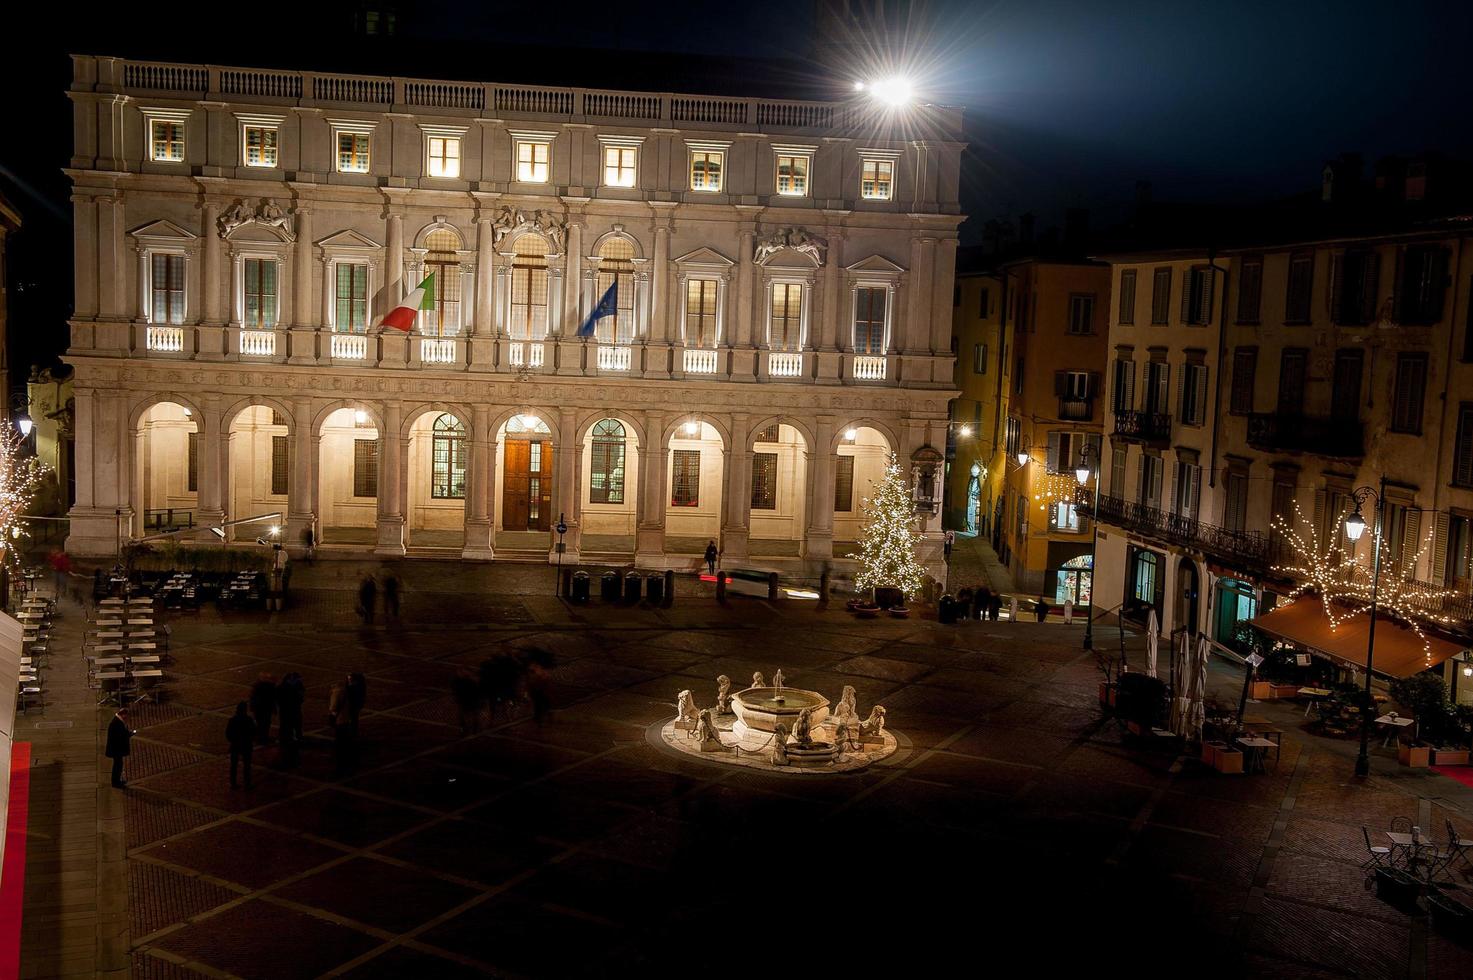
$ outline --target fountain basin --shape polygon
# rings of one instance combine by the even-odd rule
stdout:
[[[804,708],[812,708],[811,723],[814,729],[829,717],[829,700],[819,693],[795,688],[782,688],[762,687],[745,689],[732,695],[731,707],[738,719],[736,724],[747,729],[768,732],[774,731],[775,725],[781,723],[791,732],[798,715]]]

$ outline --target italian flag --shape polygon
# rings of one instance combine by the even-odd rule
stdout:
[[[431,273],[392,310],[382,319],[382,326],[395,328],[408,333],[412,328],[417,311],[435,309],[434,273]]]

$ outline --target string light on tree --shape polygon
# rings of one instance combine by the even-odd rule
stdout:
[[[26,441],[24,437],[14,434],[0,437],[0,550],[3,554],[0,559],[13,568],[19,568],[18,548],[11,544],[25,536],[25,528],[21,519],[40,487],[46,468],[33,456],[24,455],[22,451]]]
[[[858,561],[860,568],[855,580],[855,588],[861,592],[875,588],[896,588],[909,598],[919,594],[926,571],[916,558],[916,549],[923,536],[915,530],[915,508],[908,483],[903,476],[897,457],[891,452],[883,477],[875,486],[873,496],[861,501],[864,523],[860,537],[860,552],[847,556]]]

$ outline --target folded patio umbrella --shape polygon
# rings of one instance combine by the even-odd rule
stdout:
[[[1158,653],[1158,633],[1159,627],[1156,614],[1153,608],[1149,614],[1147,626],[1147,674],[1156,678]]]
[[[1204,701],[1207,681],[1207,669],[1210,652],[1210,643],[1205,634],[1200,637],[1197,648],[1194,666],[1196,677],[1193,685],[1190,729],[1192,737],[1198,740],[1202,738],[1205,715]]]

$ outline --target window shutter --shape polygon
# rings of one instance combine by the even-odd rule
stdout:
[[[1060,370],[1054,372],[1055,390],[1056,397],[1062,398],[1066,396],[1067,392],[1067,372]]]
[[[1207,413],[1206,409],[1208,381],[1208,369],[1204,366],[1200,366],[1195,370],[1196,393],[1196,421],[1201,422],[1205,421]]]
[[[1174,467],[1173,478],[1171,484],[1170,511],[1180,516],[1185,516],[1180,506],[1182,465],[1179,463]]]
[[[1052,473],[1060,473],[1060,446],[1063,433],[1057,432],[1049,432],[1048,437],[1047,472]]]
[[[1331,260],[1330,288],[1327,296],[1331,321],[1335,323],[1343,323],[1343,283],[1346,260],[1347,256],[1343,253],[1332,255]]]
[[[1186,323],[1193,323],[1191,299],[1192,269],[1184,270],[1182,279],[1183,283],[1181,301],[1181,322]]]
[[[1441,585],[1447,580],[1446,569],[1447,543],[1449,528],[1449,515],[1445,512],[1439,512],[1436,516],[1429,580],[1435,585]]]
[[[1359,297],[1360,307],[1360,321],[1369,324],[1377,319],[1377,303],[1379,288],[1379,272],[1381,257],[1379,251],[1370,251],[1364,257],[1361,297]]]
[[[1192,480],[1190,511],[1190,515],[1194,520],[1198,518],[1200,511],[1201,475],[1201,470],[1200,466],[1195,466],[1190,469]]]
[[[1421,533],[1420,529],[1421,513],[1409,507],[1405,512],[1399,564],[1404,575],[1410,578],[1417,578],[1417,571],[1414,564],[1421,545]]]
[[[1175,401],[1178,411],[1178,416],[1180,420],[1184,422],[1188,420],[1187,416],[1186,405],[1184,398],[1185,377],[1188,371],[1184,365],[1184,370],[1178,373]]]
[[[1136,497],[1139,502],[1145,503],[1148,498],[1148,488],[1146,480],[1146,456],[1143,452],[1138,459],[1138,466],[1137,493]]]
[[[1316,489],[1315,494],[1313,516],[1313,526],[1316,533],[1323,536],[1319,546],[1323,551],[1334,538],[1325,527],[1326,511],[1326,491]],[[1291,519],[1290,526],[1299,531]]]
[[[1404,281],[1406,261],[1405,248],[1397,248],[1395,258],[1392,297],[1392,307],[1394,320],[1399,323],[1405,320],[1406,315],[1405,305],[1408,293]]]
[[[1134,393],[1135,377],[1134,360],[1125,361],[1124,380],[1124,393],[1123,408],[1128,411],[1133,410],[1135,403]]]
[[[1087,376],[1087,388],[1085,394],[1086,399],[1093,399],[1100,390],[1102,378],[1101,372],[1095,371],[1090,371]]]
[[[1427,258],[1428,268],[1428,295],[1427,320],[1434,323],[1442,317],[1448,276],[1448,251],[1443,248],[1436,248],[1431,251]]]

